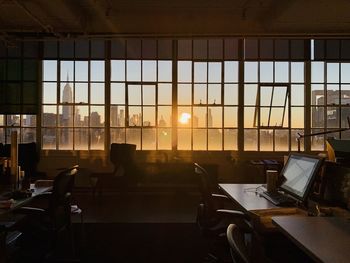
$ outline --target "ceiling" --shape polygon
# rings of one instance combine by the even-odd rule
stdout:
[[[86,36],[88,37],[126,35],[174,36],[219,35],[296,35],[302,36],[345,35],[350,34],[350,0],[207,0],[52,0],[0,0],[0,37],[5,39],[13,36],[56,37]]]

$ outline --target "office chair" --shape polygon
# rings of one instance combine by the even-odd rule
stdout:
[[[197,211],[197,216],[196,221],[199,228],[202,234],[207,235],[212,235],[216,236],[226,232],[226,227],[231,223],[235,221],[238,225],[240,221],[244,220],[248,220],[249,218],[246,214],[238,210],[233,207],[233,202],[225,195],[212,192],[218,192],[219,190],[216,183],[212,182],[212,179],[207,171],[203,167],[196,163],[194,163],[194,168],[195,172],[199,177],[199,186],[202,197],[201,203],[199,205]],[[230,209],[226,209],[227,206]]]
[[[124,144],[116,143],[112,143],[110,150],[110,160],[114,167],[112,173],[94,173],[90,176],[93,178],[97,178],[96,188],[94,192],[98,191],[101,196],[103,189],[116,189],[125,190],[125,188],[133,184],[136,184],[138,177],[137,178],[138,172],[135,164],[135,160],[136,145],[123,143]]]
[[[71,227],[71,197],[74,184],[74,178],[78,171],[78,166],[75,166],[62,171],[54,178],[52,192],[38,197],[39,198],[48,198],[48,205],[46,208],[26,207],[19,208],[16,212],[25,214],[29,216],[28,222],[24,226],[23,231],[24,240],[32,243],[38,242],[51,253],[56,247],[60,235],[66,230],[69,232],[73,252],[74,250],[74,245]],[[28,243],[24,245],[25,247]]]

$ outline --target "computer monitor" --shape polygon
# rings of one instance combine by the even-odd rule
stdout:
[[[319,170],[323,162],[323,158],[316,156],[307,155],[305,154],[291,153],[288,158],[287,162],[281,172],[281,175],[283,175],[285,181],[281,184],[280,189],[286,193],[290,195],[299,201],[304,202],[308,196],[310,189]]]

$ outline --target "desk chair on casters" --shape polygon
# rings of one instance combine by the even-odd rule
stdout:
[[[23,235],[30,243],[41,242],[48,250],[48,254],[44,256],[48,258],[54,251],[57,245],[58,239],[65,230],[70,234],[70,239],[73,252],[74,254],[74,245],[71,226],[71,197],[74,184],[74,178],[78,171],[78,166],[73,167],[62,171],[54,178],[52,192],[38,197],[39,198],[48,198],[48,204],[47,208],[25,207],[20,208],[17,212],[19,213],[23,213],[29,216],[28,225],[27,223],[23,230]]]
[[[213,181],[211,177],[205,168],[194,162],[194,168],[195,172],[199,177],[199,187],[201,194],[202,198],[200,203],[197,209],[197,217],[196,221],[199,228],[202,234],[212,236],[216,236],[220,234],[225,233],[228,225],[233,222],[237,223],[243,219],[248,220],[248,216],[244,213],[238,210],[233,207],[233,203],[226,195],[218,194],[219,190],[216,182],[211,182]]]

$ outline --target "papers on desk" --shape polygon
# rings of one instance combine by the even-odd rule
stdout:
[[[10,209],[15,202],[15,200],[14,199],[10,199],[8,200],[0,200],[0,209]]]

